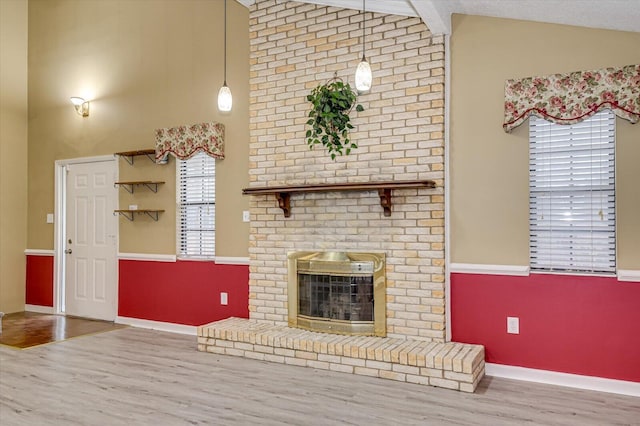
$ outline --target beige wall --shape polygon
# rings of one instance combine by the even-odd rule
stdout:
[[[248,83],[249,73],[248,10],[235,1],[228,1],[228,83],[234,95],[234,107],[231,113],[222,114],[217,111],[217,92],[223,81],[223,2],[197,0],[127,1],[31,0],[29,4],[29,182],[28,248],[53,248],[53,225],[45,223],[46,214],[54,211],[54,164],[55,160],[111,154],[115,152],[154,147],[154,129],[210,121],[220,121],[226,125],[226,159],[217,162],[216,251],[218,256],[248,256],[248,224],[242,222],[242,210],[248,210],[248,199],[241,195],[241,189],[248,185]],[[133,167],[120,159],[120,179],[156,179],[168,182],[155,194],[140,189],[133,197],[120,189],[120,205],[124,209],[130,204],[167,210],[157,222],[139,216],[131,223],[120,217],[119,252],[175,254],[175,160],[163,166],[153,164],[144,157],[138,157]],[[69,96],[81,96],[91,100],[91,115],[85,119],[75,113],[69,101]]]
[[[451,261],[461,263],[528,265],[528,121],[508,135],[502,130],[504,87],[505,79],[626,65],[639,62],[640,33],[620,32],[474,16],[454,15],[451,42],[451,143],[450,147],[451,199]],[[638,163],[640,156],[640,127],[617,118],[617,191],[618,269],[640,269],[640,194],[637,189],[640,178]]]
[[[24,251],[26,247],[27,229],[26,217],[27,213],[27,39],[27,0],[2,0],[0,4],[0,197],[0,310],[6,313],[24,310],[25,296],[25,260]]]

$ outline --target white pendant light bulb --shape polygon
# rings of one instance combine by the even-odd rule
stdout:
[[[365,13],[365,0],[363,0],[363,17],[362,54],[362,61],[358,64],[355,75],[355,82],[356,90],[360,93],[366,93],[370,91],[372,84],[372,73],[370,65],[367,61],[365,55],[365,28],[366,24]]]
[[[227,112],[231,111],[232,107],[232,96],[230,88],[226,85],[226,80],[223,85],[220,89],[218,95],[218,109],[222,112]]]
[[[232,96],[230,88],[227,85],[226,79],[227,59],[227,33],[226,29],[227,15],[227,0],[225,0],[224,3],[224,81],[223,85],[220,89],[218,95],[218,107],[219,111],[223,112],[227,112],[231,111],[232,107]]]
[[[372,83],[372,73],[371,68],[365,57],[363,55],[362,61],[358,64],[355,75],[355,85],[357,91],[363,93],[367,92],[371,89]]]

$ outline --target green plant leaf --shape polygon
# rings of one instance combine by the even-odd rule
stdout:
[[[355,105],[357,97],[356,93],[349,84],[339,79],[333,79],[327,83],[319,85],[312,90],[306,97],[307,101],[311,103],[312,107],[308,114],[309,119],[305,123],[312,128],[305,132],[306,140],[311,149],[315,144],[321,144],[326,148],[332,159],[335,159],[336,155],[350,154],[353,149],[357,148],[356,144],[351,142],[349,138],[349,131],[355,127],[350,123],[349,113],[355,106],[356,112],[365,110],[361,105]]]

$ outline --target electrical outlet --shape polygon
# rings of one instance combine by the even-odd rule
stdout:
[[[249,222],[250,220],[250,212],[245,210],[244,212],[243,210],[243,214],[242,218],[243,222]]]
[[[512,334],[519,334],[519,317],[507,317],[507,333]]]
[[[223,305],[228,305],[228,293],[224,292],[221,292],[220,295],[220,304]]]

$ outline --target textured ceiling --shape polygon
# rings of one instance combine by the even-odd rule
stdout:
[[[433,0],[434,3],[444,3],[449,5],[454,13],[459,13],[536,21],[605,29],[640,32],[640,0],[451,0]],[[415,4],[425,0],[414,0]]]
[[[626,31],[640,32],[640,0],[366,0],[366,10],[384,13],[412,16],[420,16],[434,33],[450,33],[450,16],[454,13],[488,16],[598,28]],[[362,9],[362,0],[299,0],[297,1],[354,9]],[[236,0],[246,6],[253,4],[256,0]],[[275,0],[279,2],[288,0]]]

